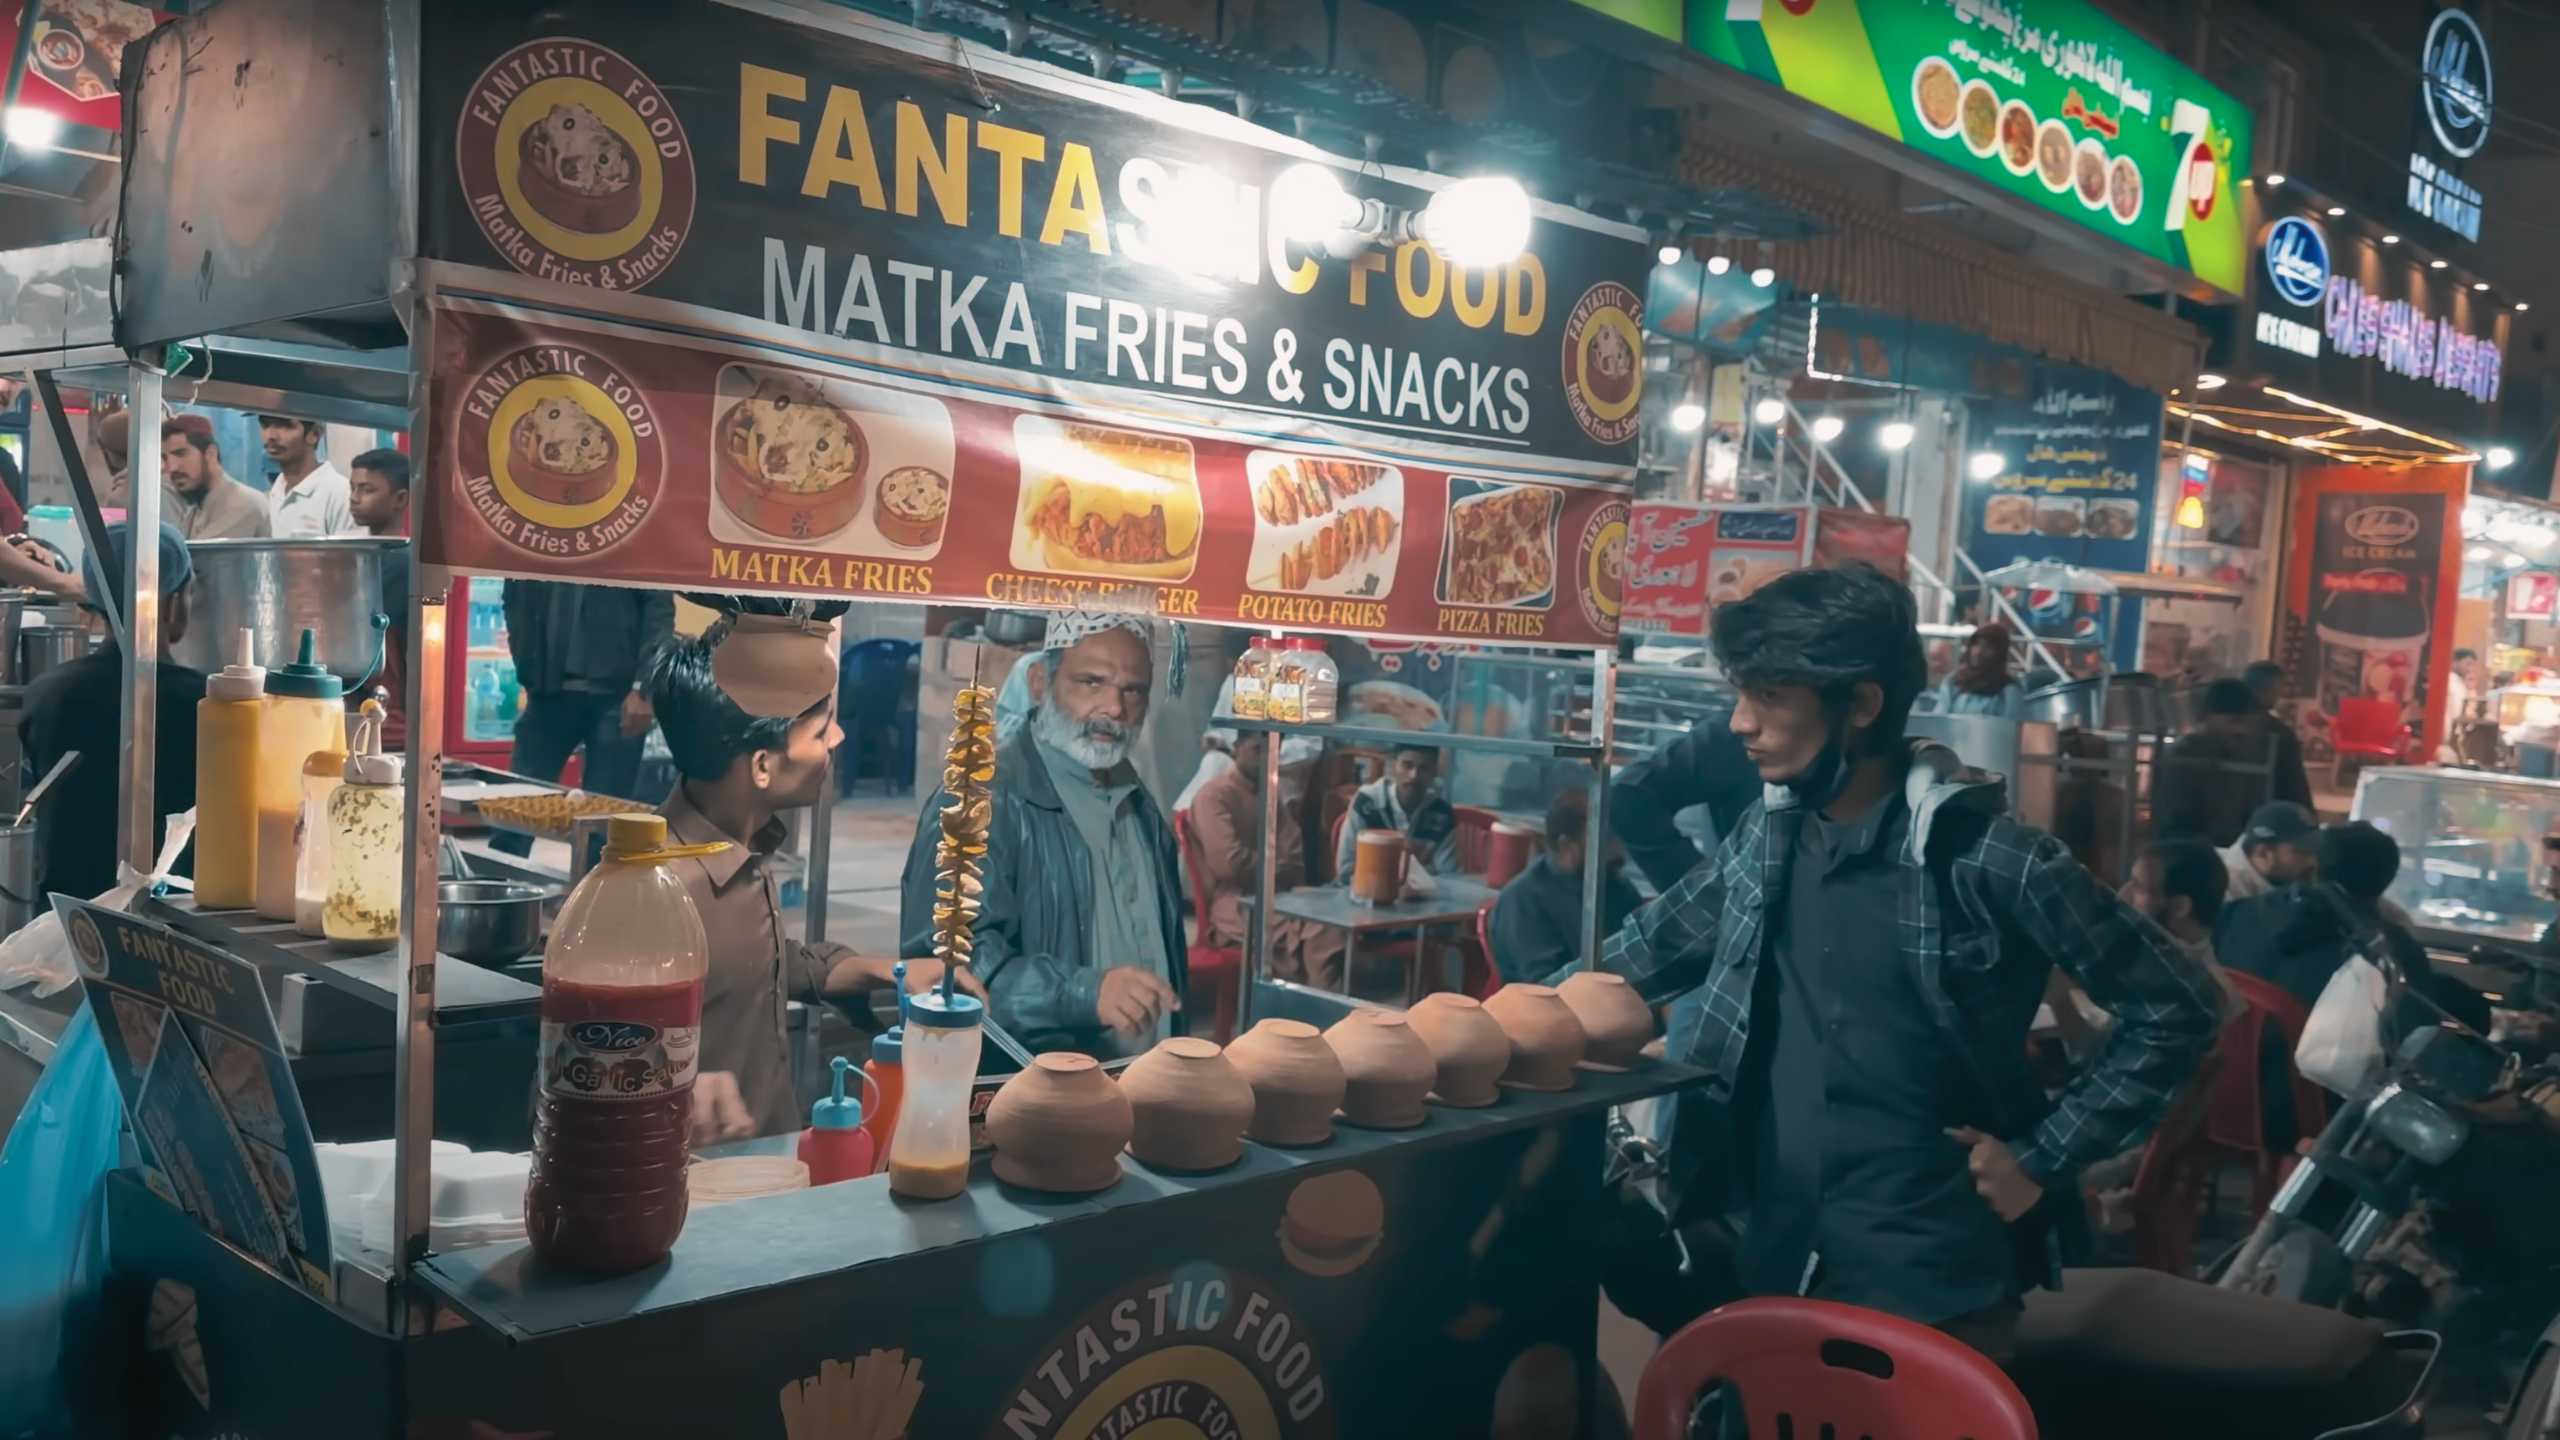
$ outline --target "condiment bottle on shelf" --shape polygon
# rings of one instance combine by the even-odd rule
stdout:
[[[903,1058],[904,1024],[891,1027],[873,1040],[862,1072],[873,1088],[873,1100],[862,1121],[864,1131],[872,1138],[873,1174],[884,1166],[893,1143],[905,1089]]]
[[[1322,638],[1301,637],[1298,643],[1303,652],[1301,719],[1306,724],[1333,724],[1337,721],[1340,672],[1338,664],[1329,654]]]
[[[949,988],[914,997],[907,1005],[908,1034],[902,1047],[906,1086],[892,1138],[888,1167],[892,1192],[920,1200],[958,1196],[966,1187],[970,1156],[969,1111],[983,1037],[984,1005],[976,998]]]
[[[809,1170],[809,1185],[818,1186],[867,1176],[873,1169],[873,1138],[864,1125],[864,1110],[860,1098],[845,1095],[845,1081],[853,1070],[852,1061],[841,1055],[832,1058],[832,1094],[813,1103],[810,1125],[801,1135],[796,1156]]]
[[[1274,641],[1277,650],[1271,665],[1267,693],[1267,720],[1280,723],[1303,723],[1304,717],[1305,672],[1301,641],[1295,637]]]
[[[687,1215],[688,1138],[708,949],[700,916],[667,861],[725,846],[667,846],[664,820],[655,814],[611,816],[602,859],[568,896],[545,947],[532,1164],[525,1201],[527,1240],[538,1259],[565,1269],[608,1275],[641,1269],[666,1257]]]
[[[263,918],[293,921],[298,851],[295,835],[302,818],[302,765],[314,751],[346,748],[347,726],[341,680],[314,661],[315,631],[306,628],[301,635],[299,657],[294,663],[267,672],[265,679],[266,714],[262,722],[259,762],[256,768],[257,822],[255,908]]]
[[[398,940],[400,926],[405,792],[402,757],[380,752],[381,716],[372,712],[358,722],[357,738],[344,760],[341,785],[329,796],[326,844],[329,850],[329,885],[322,913],[323,932],[335,948],[360,952],[387,948]]]
[[[1268,689],[1271,669],[1279,643],[1277,638],[1256,634],[1245,652],[1240,656],[1233,669],[1232,714],[1238,718],[1261,720],[1268,718]]]
[[[198,704],[195,890],[197,904],[204,909],[243,909],[255,903],[257,827],[257,773],[266,708],[264,669],[255,663],[255,632],[244,627],[237,632],[233,661],[206,681],[206,697]]]
[[[331,849],[327,802],[343,782],[348,754],[342,745],[314,751],[306,759],[301,770],[301,818],[294,837],[298,852],[295,883],[294,925],[299,934],[314,937],[325,936],[324,911],[328,895]],[[383,709],[377,702],[367,701],[362,714],[379,719]]]

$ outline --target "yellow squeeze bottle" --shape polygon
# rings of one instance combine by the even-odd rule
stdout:
[[[254,633],[245,627],[238,632],[233,661],[206,681],[206,698],[200,701],[197,722],[197,763],[195,877],[197,903],[205,909],[241,909],[254,903],[257,834],[256,775],[265,707],[265,670],[254,663]]]
[[[304,629],[298,660],[265,675],[265,708],[255,786],[257,840],[252,901],[261,917],[289,922],[295,918],[295,890],[301,844],[302,774],[305,762],[314,751],[348,749],[342,681],[314,660],[315,631]],[[309,843],[326,843],[323,836]]]

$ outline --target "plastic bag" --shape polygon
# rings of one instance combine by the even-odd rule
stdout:
[[[33,982],[35,997],[45,998],[78,981],[75,959],[57,913],[48,905],[29,923],[0,942],[0,992]],[[101,907],[121,912],[129,910],[136,897],[162,884],[191,837],[195,813],[192,808],[169,817],[164,843],[151,876],[138,875],[128,864],[118,863],[119,884],[91,901]]]
[[[2353,1098],[2370,1091],[2380,1080],[2385,1064],[2382,1018],[2388,1001],[2388,983],[2380,970],[2361,955],[2351,955],[2331,976],[2309,1016],[2294,1057],[2298,1073],[2342,1097]]]
[[[73,1019],[0,1152],[0,1235],[8,1236],[9,1261],[0,1265],[0,1434],[56,1433],[68,1425],[63,1378],[99,1339],[93,1334],[107,1266],[103,1179],[119,1162],[123,1101],[91,1013],[85,1005]]]

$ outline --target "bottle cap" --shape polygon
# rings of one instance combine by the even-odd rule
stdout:
[[[841,1054],[832,1060],[832,1094],[813,1103],[810,1128],[820,1130],[845,1130],[858,1128],[862,1122],[863,1112],[859,1094],[848,1098],[845,1092],[847,1075],[852,1069],[852,1062]]]
[[[259,699],[265,692],[267,671],[255,663],[255,631],[243,626],[236,633],[232,662],[207,679],[208,698],[231,702]]]
[[[912,997],[908,1004],[908,1023],[931,1028],[966,1028],[981,1025],[984,1017],[984,1005],[975,996],[956,991],[946,996],[938,988]]]
[[[887,1066],[903,1066],[904,1024],[890,1028],[872,1041],[869,1057],[872,1062]]]
[[[346,755],[342,775],[344,782],[376,786],[396,786],[402,783],[404,775],[404,759],[399,754],[384,754],[380,747],[382,722],[379,714],[367,714],[358,721],[355,737]]]
[[[345,687],[340,678],[315,662],[316,632],[309,627],[302,631],[297,661],[266,674],[265,694],[296,698],[341,699]]]
[[[606,819],[606,843],[602,858],[610,862],[656,864],[676,859],[709,855],[729,848],[729,841],[719,841],[696,844],[668,844],[666,823],[662,815],[646,811],[608,815]]]

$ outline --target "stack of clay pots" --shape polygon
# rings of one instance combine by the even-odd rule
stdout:
[[[1445,1105],[1469,1108],[1489,1106],[1499,1098],[1499,1082],[1512,1060],[1512,1042],[1500,1024],[1475,999],[1462,995],[1436,992],[1413,1005],[1406,1014],[1409,1028],[1425,1042],[1436,1062],[1432,1097]]]
[[[1654,1014],[1624,978],[1595,971],[1577,971],[1557,987],[1557,993],[1583,1027],[1589,1043],[1585,1059],[1603,1065],[1624,1066],[1632,1062],[1642,1047],[1654,1037]]]
[[[1260,1143],[1281,1146],[1312,1146],[1331,1140],[1334,1113],[1342,1106],[1348,1084],[1343,1066],[1316,1027],[1296,1020],[1269,1018],[1260,1022],[1226,1048],[1227,1059],[1249,1080],[1255,1097],[1254,1116],[1247,1134]]]
[[[1339,1061],[1347,1081],[1341,1116],[1351,1124],[1373,1129],[1400,1129],[1418,1126],[1428,1117],[1424,1101],[1436,1081],[1437,1061],[1431,1049],[1400,1012],[1359,1008],[1324,1032],[1324,1037]]]
[[[1502,1078],[1505,1083],[1530,1091],[1560,1091],[1572,1088],[1575,1067],[1584,1057],[1588,1042],[1582,1023],[1553,986],[1512,982],[1499,989],[1484,1006],[1510,1038],[1513,1047],[1511,1061]]]
[[[1132,1157],[1158,1170],[1195,1172],[1221,1169],[1241,1158],[1245,1133],[1255,1114],[1255,1089],[1216,1043],[1197,1037],[1175,1037],[1165,1040],[1124,1070],[1119,1086],[1133,1110],[1134,1125],[1127,1146]]]
[[[1110,1188],[1121,1176],[1118,1156],[1133,1134],[1132,1105],[1118,1084],[1093,1056],[1069,1052],[1042,1054],[1000,1089],[987,1114],[987,1129],[994,1148],[993,1170],[999,1180],[1029,1189],[1059,1193],[1088,1193]]]

